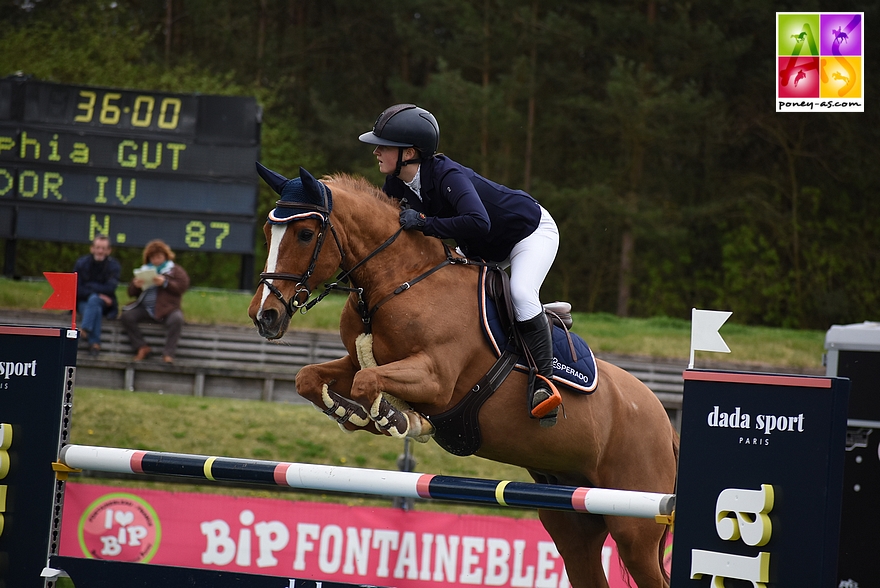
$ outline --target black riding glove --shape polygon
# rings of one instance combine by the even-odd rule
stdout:
[[[405,209],[400,212],[400,224],[404,230],[411,230],[413,229],[423,231],[426,221],[426,216],[414,209]]]

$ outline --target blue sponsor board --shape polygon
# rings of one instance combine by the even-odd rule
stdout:
[[[684,373],[685,385],[682,413],[681,446],[671,584],[677,588],[713,586],[835,586],[845,451],[849,379],[837,378],[689,370]]]
[[[51,464],[57,459],[60,443],[67,440],[76,363],[77,332],[64,328],[0,326],[0,472],[0,563],[0,586],[23,588],[39,588],[45,584],[40,575],[49,554],[56,552],[60,534],[60,516],[53,517],[55,492],[63,490],[63,482],[56,482]]]

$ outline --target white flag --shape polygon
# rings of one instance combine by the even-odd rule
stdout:
[[[692,308],[692,327],[690,357],[689,368],[693,368],[694,362],[694,350],[729,353],[731,351],[718,332],[720,328],[732,314],[732,312],[722,311],[700,310]]]

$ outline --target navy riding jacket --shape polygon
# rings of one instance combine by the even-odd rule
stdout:
[[[508,257],[514,245],[534,232],[538,225],[541,215],[540,207],[536,200],[524,191],[514,190],[484,178],[472,170],[442,155],[438,155],[420,164],[421,199],[398,177],[388,175],[382,190],[395,199],[405,198],[412,208],[427,215],[423,234],[444,239],[453,238],[466,256],[501,263]]]

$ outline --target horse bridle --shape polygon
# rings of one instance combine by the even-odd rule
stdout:
[[[341,257],[340,268],[345,260],[345,254],[331,220],[328,208],[321,206],[310,206],[299,203],[276,201],[277,206],[317,212],[321,219],[321,228],[309,266],[303,275],[284,272],[261,272],[259,284],[263,285],[280,301],[289,318],[298,310],[304,314],[333,290],[337,290],[356,293],[358,297],[358,311],[368,331],[372,317],[379,308],[395,296],[407,290],[413,285],[447,265],[488,265],[462,257],[458,258],[453,256],[450,248],[443,242],[447,259],[413,279],[403,283],[392,292],[368,310],[363,297],[363,289],[355,285],[352,276],[353,272],[393,243],[404,229],[400,228],[384,242],[352,267],[341,274],[335,282],[326,284],[324,292],[310,301],[311,290],[307,283],[314,271],[328,227],[333,237]],[[294,295],[290,300],[286,300],[278,288],[267,280],[277,279],[297,282]],[[349,281],[352,287],[340,286],[339,282]],[[306,300],[301,303],[297,300],[304,291]]]
[[[363,299],[363,289],[355,286],[351,275],[355,270],[393,243],[403,230],[402,227],[378,247],[351,268],[340,275],[335,282],[326,284],[324,292],[311,301],[307,300],[312,293],[307,282],[314,272],[328,229],[333,236],[340,255],[339,267],[343,265],[346,255],[331,220],[328,207],[315,205],[310,206],[299,203],[285,202],[278,200],[276,206],[316,212],[321,220],[321,227],[309,266],[302,275],[285,272],[261,272],[259,284],[264,285],[283,305],[289,318],[298,310],[304,314],[333,290],[338,290],[358,293],[359,311],[364,318],[366,305]],[[280,290],[269,281],[276,279],[297,282],[294,295],[287,301]],[[352,287],[340,286],[339,282],[351,281]],[[299,303],[299,297],[305,292],[305,300]]]
[[[315,248],[307,270],[302,274],[296,274],[285,272],[261,272],[259,285],[264,285],[283,305],[288,316],[291,317],[297,309],[304,312],[315,303],[307,304],[311,291],[307,283],[313,273],[325,239],[328,228],[333,236],[341,256],[340,266],[345,258],[345,254],[331,221],[328,207],[289,202],[278,200],[275,207],[296,209],[316,212],[321,220],[321,227],[317,239]],[[286,300],[280,290],[268,280],[275,280],[296,281],[295,291],[290,300]],[[299,299],[302,293],[305,293],[305,301],[300,304]]]

